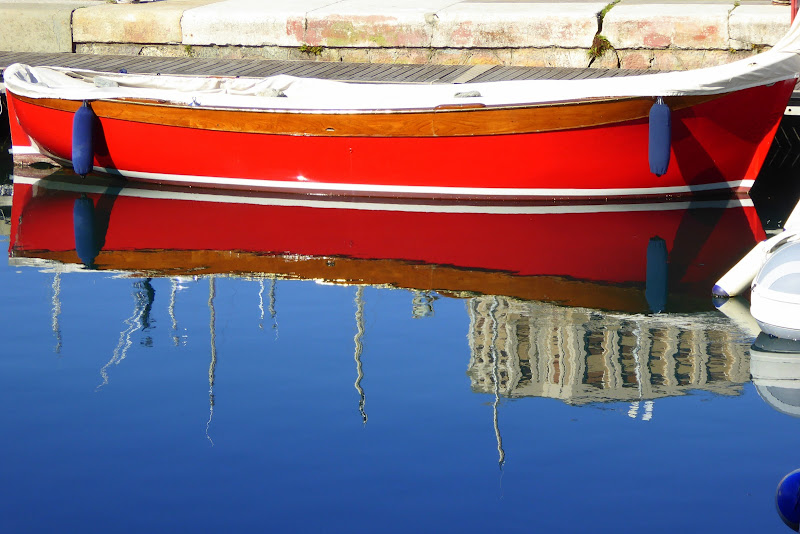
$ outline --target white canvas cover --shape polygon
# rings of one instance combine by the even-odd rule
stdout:
[[[12,93],[33,98],[56,98],[72,100],[90,100],[120,98],[138,98],[201,106],[278,110],[326,110],[348,112],[379,110],[426,109],[441,105],[477,103],[488,105],[509,105],[611,97],[702,95],[724,93],[796,78],[800,75],[800,16],[787,35],[769,51],[732,63],[698,70],[581,80],[528,80],[457,84],[436,84],[348,83],[280,75],[261,79],[120,74],[50,67],[35,67],[19,64],[10,65],[4,72],[5,85]],[[473,92],[481,96],[459,97],[455,94]]]

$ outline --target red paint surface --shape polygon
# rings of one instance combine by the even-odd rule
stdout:
[[[15,105],[16,101],[10,93],[7,93],[7,103],[10,127],[11,139],[13,147],[30,147],[32,145],[28,136],[24,129],[19,124],[15,109]]]
[[[268,181],[313,182],[321,185],[340,183],[397,186],[508,188],[573,188],[596,191],[596,196],[607,196],[604,189],[682,186],[741,180],[755,180],[794,85],[794,80],[742,91],[673,113],[672,152],[669,170],[662,178],[651,175],[647,159],[648,127],[646,119],[601,127],[519,135],[424,138],[362,138],[291,136],[204,131],[107,119],[101,121],[102,135],[96,135],[96,166],[133,171],[169,174],[252,179],[255,186],[269,186]],[[71,152],[72,113],[54,111],[17,101],[16,112],[24,129],[48,153],[69,160]]]

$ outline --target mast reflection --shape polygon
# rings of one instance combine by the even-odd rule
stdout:
[[[502,469],[505,462],[505,452],[503,448],[499,422],[500,383],[498,371],[499,369],[499,358],[496,345],[499,334],[499,326],[496,313],[499,306],[498,297],[492,297],[489,309],[491,340],[489,354],[492,366],[492,378],[494,385],[493,420],[494,429],[497,445],[499,469]]]
[[[359,411],[364,425],[366,425],[368,418],[367,414],[365,410],[366,396],[361,384],[364,375],[362,368],[361,356],[363,351],[363,345],[362,340],[365,332],[364,325],[364,313],[363,286],[358,286],[356,292],[355,300],[356,308],[356,333],[354,339],[355,346],[354,357],[356,364],[356,378],[354,386],[359,396]]]
[[[215,401],[214,388],[216,373],[217,356],[216,339],[216,313],[214,305],[214,300],[216,293],[215,277],[209,276],[209,295],[208,299],[209,317],[210,347],[210,361],[208,373],[209,389],[209,416],[206,425],[206,437],[213,447],[214,443],[209,433],[214,411]]]
[[[61,329],[60,325],[61,305],[60,295],[61,291],[61,273],[55,272],[53,276],[52,287],[52,303],[51,326],[56,342],[54,349],[54,353],[60,353],[63,345]]]
[[[109,383],[109,377],[108,370],[111,365],[118,365],[127,358],[128,351],[133,344],[132,334],[138,330],[148,332],[153,324],[150,317],[155,295],[155,291],[151,283],[151,278],[140,281],[133,282],[134,311],[131,316],[124,321],[125,327],[120,333],[118,342],[110,360],[100,370],[102,381],[97,387],[98,390]],[[146,336],[140,343],[147,347],[152,346],[153,342],[151,336]]]
[[[187,340],[187,336],[181,332],[175,310],[178,293],[184,290],[188,287],[187,282],[192,279],[188,277],[170,277],[170,296],[168,308],[168,313],[171,323],[173,345],[176,346],[184,345]]]

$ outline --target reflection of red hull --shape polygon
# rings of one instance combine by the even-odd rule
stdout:
[[[423,135],[410,127],[393,135],[340,136],[262,133],[209,128],[218,123],[213,110],[203,110],[204,127],[175,126],[191,120],[195,108],[171,109],[176,115],[153,124],[153,110],[124,103],[94,103],[102,131],[95,153],[94,167],[135,179],[223,187],[254,188],[348,195],[391,196],[535,198],[601,198],[687,195],[716,190],[748,191],[758,174],[795,82],[791,80],[714,97],[675,97],[670,104],[674,108],[671,162],[668,172],[659,178],[649,173],[647,112],[652,99],[631,99],[601,103],[588,101],[563,111],[574,123],[557,127],[566,120],[555,114],[544,126],[529,126],[530,131],[498,135],[494,129],[485,134]],[[71,127],[77,102],[17,98],[9,93],[12,112],[15,151],[22,151],[32,138],[41,150],[65,162],[71,158]],[[493,111],[451,111],[445,127],[458,130],[457,113],[488,114]],[[603,119],[603,105],[614,106],[615,119]],[[394,121],[417,121],[411,114],[396,115]],[[495,129],[514,119],[504,115]],[[310,128],[324,118],[297,128]],[[530,124],[543,122],[531,114]],[[136,115],[147,112],[149,119]]]
[[[223,195],[208,191],[125,187],[115,196],[93,194],[106,188],[79,183],[66,174],[40,180],[16,178],[10,251],[14,257],[41,257],[77,263],[73,230],[73,203],[81,190],[89,192],[106,237],[96,263],[99,268],[178,274],[221,272],[267,272],[310,278],[388,283],[425,289],[464,290],[552,300],[599,300],[585,282],[642,287],[645,280],[648,242],[655,236],[665,240],[669,254],[670,289],[675,292],[698,292],[707,296],[714,281],[743,253],[765,236],[750,201],[699,202],[691,210],[688,203],[490,207],[491,206],[345,203],[246,195]],[[558,295],[552,280],[569,281],[571,296]]]

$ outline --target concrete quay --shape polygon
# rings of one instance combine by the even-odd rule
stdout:
[[[250,58],[387,63],[451,64],[673,69],[680,70],[720,64],[752,55],[774,44],[789,29],[790,7],[765,0],[621,0],[617,1],[465,0],[203,0],[109,1],[103,0],[0,0],[0,18],[5,22],[0,37],[0,50],[26,52],[66,52],[211,58]]]

